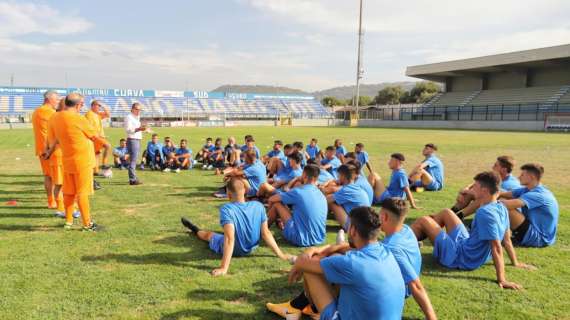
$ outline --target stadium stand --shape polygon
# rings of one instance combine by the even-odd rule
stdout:
[[[149,118],[190,119],[207,118],[211,116],[227,119],[276,119],[283,115],[297,119],[318,119],[331,117],[331,113],[315,97],[297,95],[243,94],[212,92],[207,93],[199,92],[176,92],[175,96],[162,96],[161,91],[145,90],[89,89],[78,89],[74,88],[66,89],[59,88],[55,90],[63,95],[73,91],[78,91],[84,93],[87,105],[95,98],[110,109],[112,118],[121,118],[130,111],[130,106],[135,102],[142,103],[144,110],[144,117]],[[43,102],[43,92],[50,88],[0,88],[0,117],[15,117],[29,114]]]

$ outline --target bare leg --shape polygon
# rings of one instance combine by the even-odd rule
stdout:
[[[213,237],[214,233],[210,231],[201,230],[196,234],[198,238],[204,241],[209,242],[212,237]]]
[[[432,217],[428,216],[424,216],[415,220],[413,224],[410,226],[416,237],[418,241],[421,241],[427,237],[434,243],[437,236],[442,230],[440,226]]]
[[[445,209],[438,213],[437,215],[433,216],[434,221],[441,227],[445,227],[446,231],[448,233],[452,230],[457,226],[463,223],[462,222],[457,216],[454,212],[449,209]]]
[[[319,312],[323,312],[326,307],[335,300],[334,290],[330,284],[326,280],[323,275],[319,275],[313,274],[307,272],[303,274],[304,280],[305,292],[308,297],[313,303],[317,308]]]
[[[288,222],[287,221],[291,219],[292,215],[288,207],[282,203],[278,202],[273,205],[269,211],[268,216],[268,226],[269,226],[279,218],[281,219],[282,225],[283,225]]]
[[[335,218],[342,228],[344,229],[348,216],[346,212],[343,207],[335,203],[329,204],[329,206],[330,210],[334,213]]]
[[[379,198],[385,190],[385,186],[381,178],[377,173],[373,172],[369,175],[368,180],[369,182],[373,188],[374,192],[374,198]]]
[[[520,212],[515,209],[509,209],[509,213],[510,229],[512,230],[516,230],[526,219],[526,217]]]

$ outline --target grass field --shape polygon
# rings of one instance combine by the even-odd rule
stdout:
[[[129,188],[125,171],[115,170],[113,179],[100,181],[103,187],[91,200],[95,220],[106,228],[100,233],[64,232],[62,220],[52,217],[52,212],[46,209],[39,164],[33,153],[33,140],[31,130],[0,131],[0,215],[0,319],[82,319],[93,318],[132,319],[275,319],[265,308],[265,301],[282,302],[300,290],[300,284],[289,286],[285,278],[290,265],[279,260],[263,245],[250,257],[233,259],[229,274],[223,278],[212,278],[208,272],[219,265],[219,257],[210,252],[206,244],[184,233],[179,221],[180,215],[187,215],[204,227],[219,230],[217,208],[224,202],[209,197],[222,180],[210,171],[195,170],[178,174],[146,171],[138,174],[145,185]],[[266,153],[275,137],[289,142],[317,137],[322,148],[340,136],[350,150],[355,142],[363,142],[371,156],[372,165],[384,178],[389,175],[386,163],[390,153],[398,151],[406,155],[408,169],[421,158],[421,149],[424,143],[433,142],[440,146],[440,156],[446,165],[446,188],[442,192],[416,194],[420,210],[412,211],[408,221],[452,205],[457,190],[471,181],[475,173],[489,169],[498,155],[512,154],[520,164],[533,161],[542,163],[547,170],[543,181],[557,196],[561,208],[557,243],[554,247],[543,249],[518,249],[519,258],[540,268],[532,273],[506,266],[507,279],[524,284],[523,292],[501,291],[495,282],[495,272],[491,262],[473,272],[452,271],[439,267],[431,257],[432,247],[429,243],[422,248],[423,262],[422,279],[440,319],[553,319],[570,318],[570,180],[568,173],[570,162],[570,136],[561,134],[347,128],[185,128],[156,130],[163,137],[168,134],[175,139],[188,138],[192,149],[197,151],[206,137],[235,135],[240,141],[247,132],[254,135],[262,152]],[[412,298],[407,300],[404,314],[406,318],[421,319],[421,312]],[[278,242],[287,253],[300,253],[300,249],[287,245],[277,230],[272,229]],[[123,133],[117,129],[107,129],[114,146]],[[329,221],[328,242],[334,241],[336,223]],[[4,202],[13,199],[18,200],[18,207],[7,207]]]

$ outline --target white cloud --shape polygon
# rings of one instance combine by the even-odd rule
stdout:
[[[13,36],[34,33],[40,33],[50,35],[64,35],[78,33],[85,31],[93,25],[90,22],[79,16],[74,12],[63,13],[43,4],[8,2],[0,2],[0,36]]]

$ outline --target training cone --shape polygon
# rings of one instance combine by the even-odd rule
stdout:
[[[11,206],[17,206],[18,204],[16,200],[10,200],[6,202],[6,205]]]

